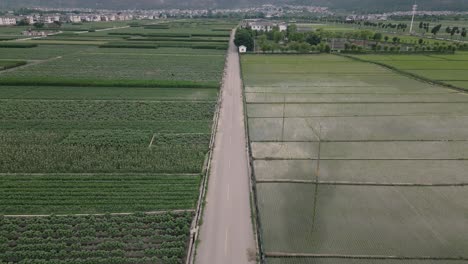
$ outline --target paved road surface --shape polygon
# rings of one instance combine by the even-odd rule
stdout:
[[[247,160],[246,143],[244,126],[242,93],[238,50],[231,41],[228,54],[227,74],[223,89],[221,109],[210,177],[208,184],[207,199],[200,236],[200,243],[197,251],[196,264],[240,264],[249,263],[248,251],[255,252],[255,245],[251,219],[249,192],[249,178],[247,166]]]

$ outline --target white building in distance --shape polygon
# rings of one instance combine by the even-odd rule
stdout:
[[[12,17],[0,17],[0,26],[16,25],[16,18]]]
[[[287,29],[287,24],[283,22],[279,23],[270,21],[260,20],[254,20],[250,21],[247,21],[246,26],[250,27],[252,30],[259,31],[264,31],[268,32],[273,30],[274,27],[278,27],[280,32],[288,30]]]
[[[71,15],[68,17],[68,21],[72,23],[80,23],[81,21],[81,16],[77,15]]]

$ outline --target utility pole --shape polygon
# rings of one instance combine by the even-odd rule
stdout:
[[[415,15],[417,10],[417,5],[415,0],[412,11],[412,18],[410,28],[410,32],[408,33],[412,34],[413,32],[413,27]]]

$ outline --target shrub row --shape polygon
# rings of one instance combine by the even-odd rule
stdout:
[[[64,31],[88,31],[91,29],[89,28],[62,28],[59,30]]]
[[[128,48],[145,49],[156,49],[160,47],[158,45],[146,44],[106,44],[104,45],[99,46],[99,48]]]
[[[193,34],[190,36],[195,37],[228,37],[231,35],[227,32],[225,33],[199,33]]]
[[[23,86],[60,86],[83,87],[132,87],[167,88],[219,88],[219,84],[216,82],[204,82],[182,81],[160,80],[97,80],[75,79],[63,79],[55,78],[57,79],[43,78],[30,78],[26,79],[17,77],[0,78],[0,85]]]
[[[228,43],[228,40],[218,39],[211,40],[213,39],[197,38],[184,39],[180,38],[171,38],[162,37],[158,38],[129,38],[126,40],[133,41],[166,41],[185,42],[204,42],[223,43]]]
[[[144,29],[169,29],[169,25],[157,24],[159,25],[148,25],[144,26]]]
[[[0,37],[0,41],[5,41],[14,40],[17,38],[13,37]]]
[[[20,43],[6,42],[4,43],[0,43],[0,48],[33,48],[38,46],[37,44],[25,43]]]
[[[211,49],[222,50],[226,50],[228,47],[228,45],[205,45],[207,46],[201,45],[196,45],[191,47],[193,48],[191,49]]]
[[[215,28],[211,30],[214,31],[221,31],[226,32],[230,32],[233,30],[230,28]]]
[[[200,37],[204,38],[209,37],[229,37],[229,33],[198,33],[194,34],[182,33],[125,33],[111,32],[113,33],[108,33],[109,35],[130,36],[152,37],[164,37],[181,38],[185,38]]]
[[[141,36],[158,37],[168,37],[185,38],[191,38],[192,36],[191,34],[185,33],[149,33],[145,34],[141,34]]]
[[[0,70],[4,70],[13,68],[25,65],[28,63],[25,61],[19,61],[15,62],[11,61],[13,62],[7,63],[8,64],[1,66],[0,64]]]

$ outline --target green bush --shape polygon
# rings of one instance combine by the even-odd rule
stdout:
[[[33,48],[39,46],[36,44],[24,43],[20,43],[14,42],[16,43],[10,42],[6,42],[4,43],[0,43],[0,48]]]
[[[160,47],[158,45],[146,44],[106,44],[104,45],[99,46],[99,48],[128,48],[145,49],[156,49]]]
[[[222,50],[226,50],[228,47],[228,45],[196,45],[192,46],[192,49],[211,49]]]
[[[167,24],[156,24],[154,25],[146,25],[145,24],[144,29],[169,29],[169,25]]]
[[[0,61],[0,70],[4,70],[13,68],[25,65],[28,63],[25,61]]]

